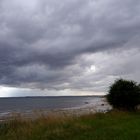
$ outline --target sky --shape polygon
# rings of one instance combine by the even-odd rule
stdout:
[[[39,96],[80,95],[98,95],[107,94],[108,88],[115,79],[122,78],[133,80],[140,83],[140,5],[140,1],[124,0],[60,0],[62,1],[54,0],[31,0],[27,1],[19,0],[0,0],[0,97],[23,96]]]

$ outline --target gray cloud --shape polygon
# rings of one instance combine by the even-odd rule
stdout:
[[[54,89],[60,90],[65,89],[87,90],[105,92],[107,87],[115,78],[120,77],[130,78],[139,82],[140,82],[139,73],[140,75],[139,69],[140,49],[139,45],[140,31],[140,2],[138,1],[133,2],[130,0],[123,0],[125,1],[117,0],[113,1],[109,0],[104,1],[100,0],[99,1],[93,0],[73,0],[71,1],[67,0],[59,2],[55,0],[30,0],[28,3],[21,0],[14,0],[10,2],[7,0],[2,0],[0,3],[0,26],[1,30],[0,35],[0,84],[9,86],[33,88]],[[91,69],[93,65],[96,69]]]

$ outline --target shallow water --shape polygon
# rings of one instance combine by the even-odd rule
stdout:
[[[0,116],[2,116],[6,115],[11,112],[29,112],[35,110],[43,110],[60,109],[73,108],[80,107],[84,105],[92,104],[96,104],[100,102],[102,98],[101,97],[93,96],[85,96],[79,97],[69,96],[67,97],[28,97],[10,98],[0,98]]]

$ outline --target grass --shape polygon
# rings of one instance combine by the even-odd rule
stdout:
[[[34,120],[25,120],[21,118],[15,118],[15,119],[11,121],[1,122],[0,125],[0,140],[140,140],[140,112],[127,112],[115,111],[111,111],[111,112],[104,114],[99,113],[97,114],[84,115],[79,117],[70,116],[72,117],[57,116],[53,115],[48,117],[43,116],[38,119]]]

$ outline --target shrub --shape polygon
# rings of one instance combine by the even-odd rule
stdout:
[[[115,108],[121,109],[134,110],[136,106],[140,104],[140,87],[136,82],[132,81],[130,81],[122,79],[119,79],[117,80],[110,86],[109,93],[107,96],[107,99],[110,104]]]

